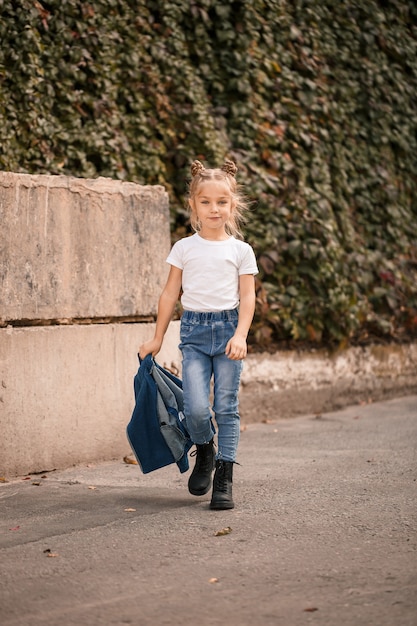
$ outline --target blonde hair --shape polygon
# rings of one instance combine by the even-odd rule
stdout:
[[[201,184],[210,180],[216,180],[226,182],[230,190],[232,198],[234,202],[234,207],[230,217],[225,226],[227,234],[243,239],[242,233],[240,229],[241,224],[246,221],[243,214],[248,208],[248,203],[246,199],[243,195],[237,182],[235,175],[238,169],[235,163],[226,158],[223,164],[220,168],[205,168],[203,164],[198,160],[194,161],[191,166],[191,171],[192,179],[189,186],[189,195],[188,193],[189,206],[192,207],[194,197],[198,194],[198,189]],[[200,231],[200,224],[195,212],[191,207],[190,222],[192,227],[195,232]]]

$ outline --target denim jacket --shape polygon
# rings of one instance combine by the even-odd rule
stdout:
[[[135,407],[126,431],[130,445],[144,474],[176,462],[181,474],[189,469],[189,465],[187,453],[193,444],[186,429],[183,419],[183,404],[182,381],[156,363],[151,355],[147,355],[140,363],[138,371],[134,378]]]

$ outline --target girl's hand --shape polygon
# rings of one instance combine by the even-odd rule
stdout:
[[[241,335],[234,335],[229,341],[226,346],[225,354],[232,360],[240,360],[244,359],[247,355],[247,345],[246,338]]]
[[[162,342],[156,339],[152,339],[142,344],[139,349],[139,358],[144,359],[148,354],[152,354],[153,358],[159,352],[161,348]]]

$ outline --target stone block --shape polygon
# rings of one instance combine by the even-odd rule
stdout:
[[[60,176],[18,174],[0,171],[0,325],[5,326],[8,322],[37,323],[47,320],[67,321],[92,318],[138,318],[155,315],[158,298],[166,278],[168,269],[165,260],[170,248],[168,196],[162,186],[146,186],[103,178],[91,180]]]
[[[154,324],[99,324],[0,329],[0,476],[14,476],[119,458],[132,453],[125,433],[134,405],[133,379],[139,366],[137,351],[140,344],[153,336]],[[179,341],[179,322],[172,322],[168,330],[163,347],[157,358],[159,363],[175,372],[179,371],[180,364]]]

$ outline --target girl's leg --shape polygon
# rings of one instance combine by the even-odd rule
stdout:
[[[240,417],[238,411],[238,394],[243,363],[242,361],[235,361],[230,359],[223,353],[213,358],[214,386],[214,404],[213,408],[218,428],[218,450],[217,459],[225,461],[235,462],[240,433]]]
[[[183,386],[184,413],[186,417],[186,425],[191,438],[196,445],[196,460],[194,468],[189,478],[188,487],[190,493],[196,496],[203,496],[208,492],[211,486],[211,480],[215,459],[213,435],[214,431],[212,424],[210,407],[209,402],[210,382],[212,371],[211,357],[195,350],[183,347],[183,368],[182,372]]]
[[[184,413],[186,420],[186,425],[192,441],[196,444],[205,444],[212,440],[214,432],[212,424],[209,398],[210,394],[210,381],[212,374],[212,361],[211,357],[194,349],[183,345],[182,350],[183,355],[182,370]]]

